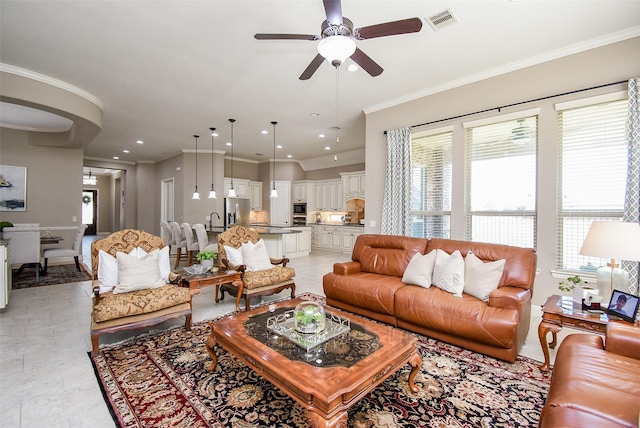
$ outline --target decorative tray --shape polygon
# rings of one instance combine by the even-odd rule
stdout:
[[[285,312],[268,318],[266,324],[268,330],[287,339],[304,350],[308,351],[330,340],[350,331],[350,320],[339,316],[330,312],[326,311],[325,329],[318,333],[306,334],[298,332],[295,328],[295,310],[292,309]]]

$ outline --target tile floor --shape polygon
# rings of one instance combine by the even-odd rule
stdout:
[[[91,349],[89,330],[91,295],[90,281],[12,291],[8,306],[0,312],[0,427],[86,427],[97,428],[114,426],[97,383],[87,352]],[[334,262],[348,260],[348,255],[326,251],[313,251],[310,257],[292,259],[290,265],[296,269],[297,293],[309,292],[322,295],[322,274],[331,271]],[[199,322],[234,310],[234,302],[228,297],[218,304],[214,303],[215,290],[209,286],[193,299],[193,322]],[[537,336],[537,326],[540,322],[539,307],[534,307],[529,337],[521,354],[542,361],[542,353]],[[112,343],[142,333],[138,331],[103,336],[101,343]],[[160,329],[183,324],[181,319],[169,321],[153,329]],[[84,255],[89,254],[90,238],[86,237]],[[290,291],[286,290],[273,298],[286,297]],[[559,340],[572,330],[565,329],[559,336]],[[84,263],[90,266],[90,259],[85,255]]]

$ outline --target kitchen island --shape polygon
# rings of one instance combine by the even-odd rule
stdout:
[[[248,226],[257,232],[264,241],[270,257],[276,258],[285,257],[291,258],[309,256],[311,249],[311,227],[281,227],[266,225]],[[210,229],[206,228],[210,242],[217,242],[217,235],[226,229],[223,227],[214,227]]]

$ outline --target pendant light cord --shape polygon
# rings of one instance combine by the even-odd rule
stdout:
[[[234,167],[234,125],[235,119],[228,119],[231,123],[231,175],[231,189],[233,189]]]
[[[195,160],[195,189],[197,193],[197,191],[198,185],[197,187],[198,168],[198,140],[199,136],[198,135],[194,135],[195,141],[196,150],[195,155],[196,153]]]
[[[276,153],[276,127],[277,123],[276,121],[272,121],[273,129],[273,138],[274,142],[273,147],[273,181],[272,188],[275,189],[275,173]]]

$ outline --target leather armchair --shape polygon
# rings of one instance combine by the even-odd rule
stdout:
[[[623,322],[610,322],[607,326],[605,340],[601,336],[584,334],[573,334],[566,337],[559,346],[555,361],[550,389],[545,405],[541,413],[539,427],[638,427],[640,420],[640,324],[633,325]]]

